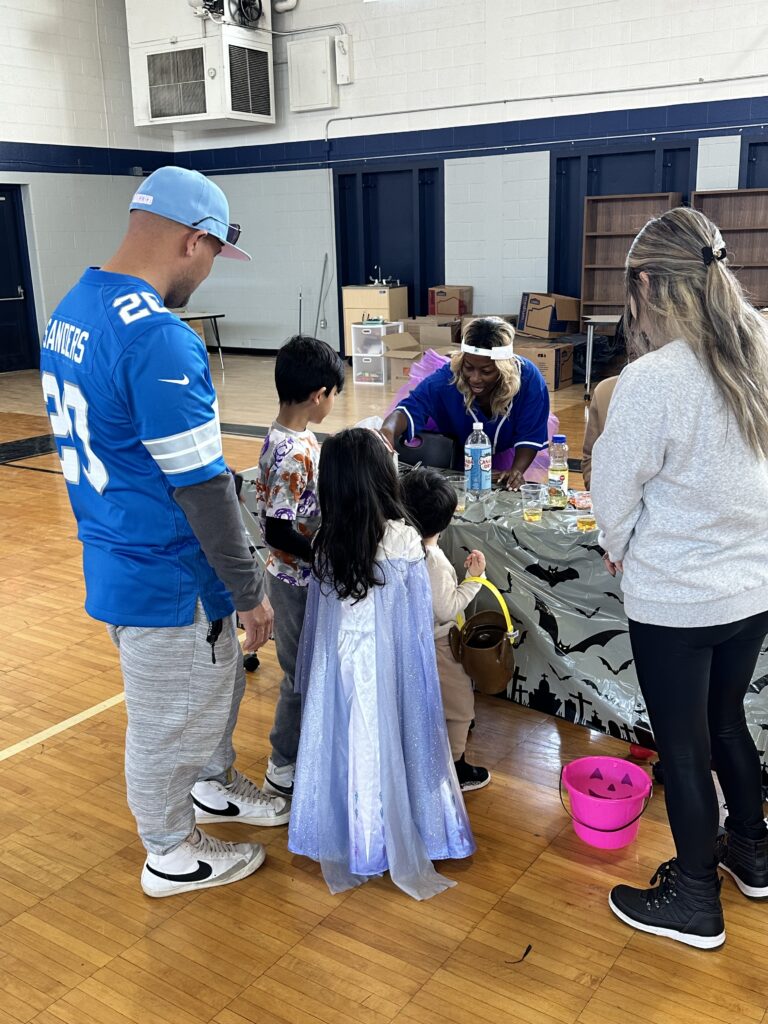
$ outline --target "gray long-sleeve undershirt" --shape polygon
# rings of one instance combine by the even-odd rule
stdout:
[[[175,489],[172,495],[184,512],[209,563],[218,577],[230,592],[237,611],[247,611],[260,604],[264,597],[264,582],[263,573],[250,551],[247,535],[242,521],[232,473],[226,472],[205,482]]]

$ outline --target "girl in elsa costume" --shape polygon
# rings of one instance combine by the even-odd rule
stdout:
[[[367,429],[348,429],[328,439],[322,447],[319,470],[319,494],[322,524],[314,542],[314,563],[297,669],[297,685],[304,699],[288,844],[290,850],[318,861],[331,892],[341,892],[387,871],[396,885],[416,899],[427,899],[456,883],[437,872],[431,861],[469,857],[476,848],[450,752],[437,674],[429,580],[420,536],[407,522],[392,457],[381,437]]]

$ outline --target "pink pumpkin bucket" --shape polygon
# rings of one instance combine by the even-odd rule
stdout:
[[[560,782],[560,799],[573,822],[574,831],[583,841],[596,848],[610,850],[623,848],[634,840],[639,830],[639,822],[652,796],[652,782],[647,773],[640,767],[626,760],[602,756],[579,758],[562,768]],[[571,806],[570,812],[563,801],[563,785],[568,792]]]

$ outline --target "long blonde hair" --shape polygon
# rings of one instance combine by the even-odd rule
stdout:
[[[486,317],[474,320],[468,325],[463,335],[463,340],[471,345],[486,349],[508,346],[514,344],[515,330],[510,324],[498,317]],[[495,365],[499,372],[499,377],[491,396],[491,413],[493,419],[505,415],[511,402],[520,389],[521,383],[521,366],[517,357],[495,361]],[[451,367],[453,374],[453,383],[463,396],[466,409],[469,413],[476,398],[461,374],[465,354],[459,353],[451,358]]]
[[[689,208],[678,208],[648,222],[633,242],[627,257],[625,279],[627,302],[625,321],[630,344],[641,353],[678,339],[686,341],[710,373],[726,405],[735,418],[744,440],[758,457],[768,458],[768,322],[746,301],[741,286],[725,261],[725,244],[717,226],[699,212]],[[631,309],[633,304],[644,325],[642,331]],[[641,271],[648,275],[647,288],[640,279]]]

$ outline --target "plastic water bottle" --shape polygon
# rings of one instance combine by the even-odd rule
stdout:
[[[551,508],[566,508],[568,499],[569,474],[567,437],[563,434],[553,435],[552,443],[549,450],[550,464],[548,473],[549,493],[548,499]]]
[[[478,498],[490,492],[491,486],[492,451],[489,438],[483,429],[483,423],[474,421],[472,432],[465,443],[465,488],[467,495]]]

